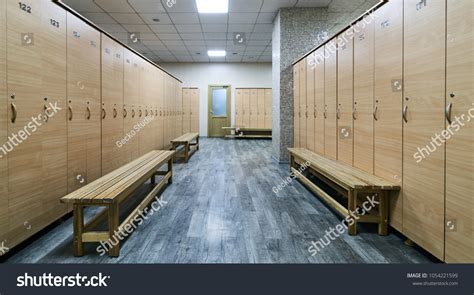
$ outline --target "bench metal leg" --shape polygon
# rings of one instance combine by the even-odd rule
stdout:
[[[295,161],[294,156],[290,154],[290,173],[293,171],[291,170],[294,166],[295,168]]]
[[[153,174],[151,178],[151,184],[154,185],[156,184],[156,174]]]
[[[196,150],[199,150],[199,135],[196,139]]]
[[[348,193],[348,208],[350,212],[355,212],[357,208],[357,192],[355,191],[349,190]],[[353,214],[351,217],[353,220],[353,224],[349,225],[349,227],[348,231],[349,235],[357,235],[357,221]]]
[[[83,245],[82,236],[84,229],[84,208],[83,206],[78,204],[74,204],[73,207],[73,223],[74,235],[73,239],[74,247],[74,256],[79,257],[83,256],[84,254],[84,250]]]
[[[173,180],[172,182],[173,174],[172,172],[173,168],[173,161],[174,161],[172,157],[168,162],[168,170],[167,170],[170,174],[171,172],[171,175],[168,181],[169,184],[172,184]]]
[[[109,251],[109,256],[112,257],[118,257],[120,252],[120,239],[118,236],[114,236],[118,233],[119,225],[119,206],[118,202],[113,202],[115,203],[110,204],[108,209],[109,211],[108,219],[109,227],[109,238],[112,243],[116,243],[116,245],[112,245],[112,246]]]
[[[380,217],[380,221],[378,225],[378,234],[381,235],[387,235],[388,233],[388,218],[389,210],[388,200],[389,200],[388,196],[389,192],[387,191],[383,191],[380,195],[379,213]]]

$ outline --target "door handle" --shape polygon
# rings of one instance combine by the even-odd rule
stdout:
[[[47,123],[49,119],[48,113],[47,112],[48,108],[45,104],[43,108],[44,112],[44,119],[45,123]]]
[[[73,110],[71,105],[68,106],[69,114],[69,121],[72,121],[73,117]]]
[[[339,119],[341,118],[341,113],[340,106],[338,106],[337,109],[336,114],[336,118]]]
[[[87,120],[89,120],[91,119],[91,109],[88,105],[86,109],[87,113],[87,118],[86,116]]]
[[[115,107],[113,110],[113,118],[116,118],[118,114],[117,110]]]
[[[378,106],[375,106],[374,110],[373,115],[375,121],[378,121]]]
[[[408,105],[405,105],[403,110],[402,117],[403,115],[403,119],[405,122],[406,123],[408,122],[407,115],[408,109]]]
[[[127,108],[123,108],[123,117],[126,118],[128,114],[127,110],[125,109]]]
[[[136,117],[135,116],[135,111],[136,110],[132,109],[132,118]]]
[[[314,118],[317,118],[317,111],[315,108],[313,114]]]
[[[357,110],[356,106],[354,106],[352,114],[353,120],[357,120]]]
[[[446,119],[451,126],[452,122],[451,116],[452,114],[452,108],[453,104],[451,103],[449,103],[445,110]]]
[[[324,118],[325,119],[327,119],[327,105],[325,105],[324,114],[323,112]]]
[[[17,118],[17,108],[16,106],[12,101],[11,106],[12,115],[11,122],[14,123],[15,123]]]
[[[105,119],[106,117],[106,111],[103,107],[102,109],[102,119]]]

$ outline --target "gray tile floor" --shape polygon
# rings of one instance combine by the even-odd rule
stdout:
[[[200,151],[193,156],[188,164],[175,164],[174,183],[163,192],[162,199],[168,203],[160,210],[151,216],[122,244],[120,258],[112,259],[107,256],[99,256],[95,249],[98,245],[87,245],[85,257],[75,258],[72,254],[72,222],[71,218],[53,228],[10,257],[5,263],[430,263],[434,260],[418,249],[405,246],[402,237],[393,233],[385,237],[377,235],[376,227],[359,225],[359,236],[344,235],[336,239],[314,256],[307,251],[311,241],[321,239],[328,228],[341,222],[341,218],[330,210],[298,181],[294,181],[276,195],[271,189],[279,184],[288,176],[288,165],[279,165],[271,157],[271,141],[244,140],[240,141],[228,141],[220,139],[202,139]],[[132,208],[149,189],[149,185],[145,185],[130,201],[127,207]]]

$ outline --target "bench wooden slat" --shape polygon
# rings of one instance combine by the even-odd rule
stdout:
[[[299,158],[310,163],[310,167],[314,169],[321,174],[342,186],[348,186],[353,189],[361,190],[366,189],[395,190],[400,189],[399,185],[354,167],[349,166],[340,162],[328,159],[322,156],[305,149],[299,148],[288,148],[289,152],[297,158]]]
[[[187,133],[171,141],[173,143],[183,143],[190,142],[194,140],[198,137],[199,137],[199,133]]]

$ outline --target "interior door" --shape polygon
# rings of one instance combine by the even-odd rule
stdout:
[[[374,150],[373,126],[374,122],[373,114],[374,94],[374,22],[369,20],[361,20],[357,25],[359,32],[355,33],[354,44],[354,92],[353,121],[354,127],[353,136],[354,140],[353,159],[354,166],[367,172],[373,175],[374,170],[373,166]],[[367,16],[368,19],[373,16]]]
[[[306,60],[300,61],[299,72],[300,70],[299,79],[300,83],[299,84],[299,119],[300,119],[299,123],[300,147],[307,148],[307,119],[308,115],[307,106],[307,94],[306,71]]]
[[[293,66],[293,84],[294,106],[294,139],[293,146],[296,147],[300,147],[300,68],[300,61]]]
[[[315,74],[314,59],[314,52],[306,58],[306,87],[307,97],[306,120],[306,126],[307,130],[306,137],[307,148],[314,152],[315,150],[315,141],[314,143],[315,133],[314,127],[315,121],[315,83],[314,78]]]
[[[417,0],[405,0],[404,5],[404,104],[404,114],[405,118],[403,140],[404,145],[403,174],[403,231],[405,235],[440,259],[444,259],[444,234],[445,198],[444,194],[445,186],[445,164],[444,145],[438,146],[431,138],[445,128],[444,112],[445,108],[445,57],[446,35],[445,1],[433,1],[421,2]]]
[[[272,89],[265,89],[265,126],[264,128],[268,129],[272,129]]]
[[[325,120],[325,156],[332,159],[337,159],[338,142],[337,133],[337,122],[336,113],[338,97],[337,96],[337,44],[335,40],[331,40],[325,47],[325,56],[327,57],[325,60],[325,107],[323,113]]]
[[[230,86],[209,86],[209,124],[208,129],[209,137],[225,137],[226,132],[221,128],[230,126]]]
[[[257,106],[258,104],[257,111],[257,118],[258,122],[256,127],[259,128],[265,128],[265,89],[258,89],[258,101]]]
[[[447,121],[447,128],[455,133],[446,143],[446,206],[445,261],[449,263],[474,263],[474,201],[472,194],[474,187],[474,124],[466,122],[474,119],[474,94],[473,75],[474,59],[473,35],[474,27],[473,16],[473,1],[447,1],[447,87],[446,92],[447,96],[447,112],[450,117],[451,124]],[[460,123],[455,121],[456,115],[464,125],[460,127]]]
[[[325,155],[325,120],[324,116],[325,104],[325,68],[324,47],[320,47],[315,53],[314,63],[315,67],[315,107],[314,111],[315,125],[315,152],[321,155]]]
[[[403,86],[402,74],[403,54],[403,17],[403,1],[390,1],[377,11],[379,17],[375,25],[375,65],[374,69],[375,93],[375,103],[373,112],[374,122],[374,171],[375,175],[396,183],[402,185],[403,144],[402,131],[402,120]],[[401,191],[395,191],[390,197],[390,224],[399,231],[403,231],[403,202]]]
[[[0,142],[4,143],[8,140],[7,136],[8,132],[7,113],[7,102],[6,61],[6,0],[0,0]],[[0,243],[5,241],[7,238],[7,233],[9,229],[8,202],[8,158],[6,150],[2,147],[0,151],[0,228]],[[8,242],[5,242],[5,246],[8,246]]]
[[[337,94],[338,103],[337,107],[338,141],[338,151],[337,156],[339,160],[349,165],[353,165],[353,87],[354,83],[353,62],[353,39],[346,40],[342,37],[353,34],[352,27],[338,37],[338,51]]]

